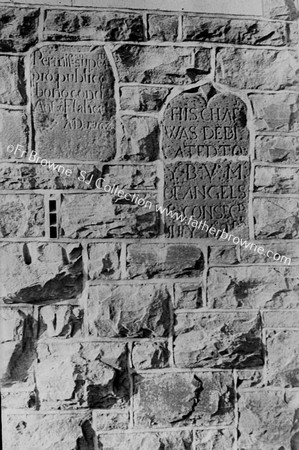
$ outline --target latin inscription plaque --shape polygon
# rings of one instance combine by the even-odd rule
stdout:
[[[32,69],[31,84],[33,107],[33,116],[35,132],[35,148],[40,155],[58,159],[71,159],[108,161],[114,157],[115,151],[115,113],[116,107],[114,97],[114,77],[104,47],[55,45],[49,45],[37,49],[32,56]]]
[[[250,166],[248,155],[249,141],[249,132],[247,128],[246,106],[242,100],[231,94],[216,94],[208,101],[201,95],[197,93],[184,93],[173,99],[166,108],[162,128],[162,146],[165,159],[170,159],[175,161],[166,164],[165,171],[164,206],[169,210],[180,213],[185,217],[184,221],[165,216],[167,237],[204,237],[208,236],[206,229],[196,225],[196,221],[208,224],[208,226],[227,231],[237,230],[247,225],[247,217],[249,186]]]

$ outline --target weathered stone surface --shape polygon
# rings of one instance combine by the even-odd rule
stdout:
[[[297,194],[299,190],[299,168],[295,168],[271,167],[261,167],[257,166],[255,169],[255,192],[262,192],[280,194]]]
[[[128,412],[122,412],[112,411],[108,413],[102,411],[97,409],[93,409],[93,425],[96,432],[112,430],[124,430],[128,429],[129,423],[129,416]]]
[[[54,163],[57,170],[36,164],[14,164],[2,163],[0,166],[0,189],[71,189],[81,189],[86,190],[91,189],[95,189],[95,183],[92,183],[102,174],[94,165],[84,165],[80,166],[74,165]],[[80,181],[79,179],[81,171],[85,171],[84,175],[87,181],[87,182]],[[63,172],[63,167],[67,173],[71,176],[66,176]],[[91,184],[86,184],[90,179],[92,179]],[[71,171],[71,173],[66,171]]]
[[[194,238],[215,236],[218,231],[218,237],[222,229],[235,230],[246,227],[247,221],[247,209],[249,189],[250,163],[246,162],[219,161],[202,163],[196,162],[179,162],[167,165],[165,169],[164,207],[168,207],[168,211],[172,211],[172,217],[169,215],[165,217],[167,237],[189,237]],[[207,232],[212,225],[214,229],[211,235]],[[181,219],[175,220],[181,214]],[[177,211],[177,216],[173,215]]]
[[[298,17],[298,10],[296,9],[295,0],[264,0],[264,13],[266,17],[270,17],[271,19],[294,20]]]
[[[21,307],[4,307],[0,308],[0,342],[19,341],[25,340],[31,337],[33,337],[36,331],[34,326],[33,309],[32,307]]]
[[[129,389],[127,371],[127,353],[126,344],[122,343],[58,343],[38,344],[37,350],[38,356],[38,363],[36,369],[36,382],[42,409],[47,408],[64,409],[86,407],[103,409],[126,406],[129,395]]]
[[[89,295],[87,313],[88,333],[93,336],[110,337],[162,337],[167,336],[170,328],[170,313],[169,308],[170,296],[166,286],[149,284],[145,285],[121,285],[104,284],[96,286],[89,287]]]
[[[284,387],[299,387],[299,357],[298,346],[299,330],[287,330],[285,331],[272,331],[267,333],[267,354],[268,358],[267,365],[267,378],[268,384]],[[291,326],[291,324],[287,322],[286,326]]]
[[[13,414],[5,413],[3,419],[4,423],[3,430],[4,431],[3,442],[4,448],[13,449],[21,448],[24,450],[35,450],[39,449],[48,450],[64,450],[68,449],[91,450],[92,448],[94,432],[91,423],[91,414],[87,412],[66,413],[60,412],[60,414],[38,414],[31,413]]]
[[[63,300],[75,298],[82,290],[82,269],[81,248],[80,244],[63,244],[11,243],[1,244],[0,251],[0,278],[2,281],[0,292],[0,298],[6,303],[38,303]]]
[[[89,39],[103,41],[144,41],[143,23],[142,16],[137,14],[128,14],[124,12],[118,12],[80,11],[48,10],[46,13],[44,28],[45,38],[53,40],[87,40]]]
[[[149,450],[171,449],[180,450],[192,450],[192,445],[193,439],[191,431],[187,430],[181,432],[173,431],[150,433],[141,433],[111,434],[100,434],[98,437],[98,444],[100,449],[107,450],[115,449],[120,450],[142,450],[140,449]]]
[[[264,385],[263,380],[264,376],[263,369],[261,370],[238,370],[237,373],[237,385],[238,389],[244,389],[254,387],[260,387]]]
[[[32,164],[18,164],[0,163],[0,189],[12,190],[17,189],[74,189],[89,190],[96,189],[104,184],[116,185],[120,188],[133,189],[155,189],[157,180],[156,167],[148,165],[105,165],[101,168],[90,164],[78,165],[53,163],[57,170],[43,166],[38,163]],[[102,176],[106,183],[98,179]],[[20,156],[19,150],[15,156]],[[66,177],[65,172],[66,172],[71,175]],[[12,154],[7,153],[8,156]],[[65,169],[63,174],[63,167]]]
[[[167,41],[169,42],[176,41],[178,36],[178,16],[170,15],[159,15],[149,14],[148,19],[148,35],[150,40]]]
[[[261,161],[269,162],[286,163],[299,162],[299,139],[295,137],[289,136],[258,136],[256,140],[256,158]]]
[[[253,202],[253,211],[255,223],[255,237],[259,239],[267,238],[286,239],[299,239],[299,230],[298,215],[299,203],[297,198],[256,198]]]
[[[240,89],[256,89],[283,90],[281,89],[299,90],[299,64],[296,58],[296,54],[285,50],[281,51],[248,49],[230,48],[223,48],[217,52],[216,65],[216,80],[221,83]]]
[[[132,363],[133,367],[137,370],[153,369],[164,368],[169,367],[169,361],[170,351],[169,353],[167,342],[139,342],[134,344],[132,351]]]
[[[176,373],[160,374],[159,378],[153,375],[138,377],[135,380],[135,389],[134,404],[136,425],[140,427],[159,426],[184,426],[192,424],[198,426],[203,425],[208,426],[222,424],[230,424],[234,418],[232,384],[232,377],[231,373],[211,372],[209,373]]]
[[[222,368],[244,368],[259,366],[263,364],[261,331],[261,325],[259,316],[255,313],[199,313],[182,313],[177,315],[175,328],[174,355],[175,363],[177,367],[185,367],[192,368],[199,367]]]
[[[289,93],[290,94],[280,93],[276,94],[263,95],[257,94],[253,94],[249,96],[252,101],[255,121],[254,119],[255,127],[257,131],[299,131],[299,116],[298,111],[299,99],[297,94]]]
[[[120,279],[120,257],[121,245],[116,243],[98,243],[89,245],[88,249],[89,263],[88,272],[89,278],[93,280],[100,279],[114,279],[112,280]]]
[[[35,133],[35,146],[40,156],[61,159],[91,159],[105,161],[112,159],[115,154],[115,113],[116,107],[114,97],[114,76],[103,46],[90,47],[84,46],[47,45],[36,50],[33,54],[31,60],[32,67],[31,84]]]
[[[240,412],[239,427],[240,436],[238,444],[240,449],[249,450],[295,450],[297,445],[295,441],[298,437],[298,394],[294,392],[285,394],[284,392],[270,391],[260,389],[254,392],[242,392],[240,397],[239,408]]]
[[[299,328],[299,309],[289,309],[291,310],[264,311],[263,314],[263,324],[265,328]],[[288,349],[288,355],[290,355],[291,351],[290,353]],[[272,344],[274,341],[274,335],[273,337]],[[277,335],[277,339],[279,338]]]
[[[1,399],[2,415],[5,410],[21,409],[28,411],[37,409],[38,402],[34,379],[33,371],[29,370],[31,371],[26,373],[26,380],[9,382],[5,384],[2,379],[1,390]],[[6,345],[4,344],[1,352],[7,351]],[[19,358],[21,354],[16,352],[16,356]],[[28,358],[29,354],[26,354],[25,358]],[[24,361],[19,364],[24,364]]]
[[[122,45],[115,50],[114,56],[121,82],[135,82],[147,84],[155,83],[168,84],[189,84],[200,80],[206,75],[210,73],[210,50],[206,48],[184,47],[158,47],[126,45]]]
[[[142,161],[152,161],[157,159],[159,152],[159,132],[158,119],[151,117],[144,117],[122,116],[121,121],[122,132],[121,141],[121,160]]]
[[[263,244],[264,253],[260,254],[255,251],[253,251],[255,247],[253,245],[253,249],[241,247],[240,251],[241,253],[241,262],[252,264],[259,263],[267,263],[283,265],[291,265],[295,264],[299,262],[299,245],[295,243],[290,244],[286,242],[270,244]]]
[[[40,237],[44,236],[44,204],[42,195],[31,195],[27,194],[23,195],[15,195],[12,194],[8,195],[0,195],[0,237]]]
[[[202,283],[176,283],[174,286],[174,293],[175,299],[174,304],[175,308],[180,309],[194,309],[199,308],[203,306],[202,291]]]
[[[158,234],[159,215],[151,208],[139,206],[126,200],[116,200],[110,195],[97,195],[71,194],[63,197],[61,209],[62,223],[61,221],[62,232],[65,237],[75,238],[130,237],[152,237]],[[154,206],[155,202],[152,197],[141,194],[139,198],[149,202]]]
[[[238,44],[243,44],[261,46],[270,45],[281,46],[286,44],[287,40],[286,28],[283,23],[254,20],[244,20],[228,19],[193,16],[185,16],[183,19],[183,40],[188,41],[215,42]]]
[[[83,320],[83,310],[76,306],[64,305],[49,305],[40,308],[39,315],[39,338],[45,338],[62,337],[67,338],[78,337],[82,336]]]
[[[19,159],[25,156],[21,152],[26,151],[27,147],[28,134],[27,117],[24,111],[16,111],[0,109],[0,159]],[[8,151],[7,148],[12,145],[14,148],[13,152]],[[15,150],[18,144],[20,144],[20,150],[16,151]]]
[[[223,309],[230,308],[295,308],[299,306],[299,298],[297,289],[298,281],[298,271],[296,267],[270,267],[252,266],[254,267],[216,268],[210,269],[208,277],[208,302],[210,307]]]
[[[199,277],[202,273],[204,266],[203,255],[200,247],[194,245],[162,244],[158,246],[155,244],[147,244],[143,245],[137,244],[132,244],[127,247],[127,274],[128,278],[169,278],[192,277]]]
[[[134,189],[156,189],[158,180],[156,167],[153,165],[144,165],[140,164],[130,165],[118,165],[103,165],[103,177],[105,177],[106,184],[114,185],[115,183],[119,188]]]
[[[213,265],[232,264],[236,264],[240,261],[239,260],[237,253],[237,247],[235,246],[217,246],[213,247],[209,247],[209,263]]]
[[[26,409],[31,408],[35,409],[37,404],[33,367],[33,365],[36,360],[35,342],[37,331],[37,321],[34,315],[33,307],[20,307],[16,308],[2,307],[0,310],[0,335],[1,349],[0,370],[1,392],[1,408],[21,408]]]
[[[170,91],[168,88],[156,87],[147,87],[130,86],[126,87],[122,87],[120,90],[120,101],[121,109],[126,110],[133,110],[139,112],[156,111],[160,111]]]
[[[234,437],[234,433],[233,429],[213,430],[212,429],[205,431],[196,431],[195,436],[196,443],[195,450],[216,450],[233,449],[235,440]]]
[[[28,50],[28,48],[36,43],[38,39],[38,32],[39,10],[35,9],[19,8],[1,7],[0,12],[0,28],[1,32],[0,51],[16,52],[20,52]]]
[[[16,57],[1,56],[0,59],[1,68],[0,69],[0,103],[4,104],[15,105],[21,105],[25,102],[26,98],[24,82],[24,72],[23,59]]]

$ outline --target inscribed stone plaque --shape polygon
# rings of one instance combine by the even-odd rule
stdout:
[[[58,159],[71,159],[108,161],[115,156],[115,119],[114,78],[108,58],[103,47],[55,45],[50,45],[36,50],[32,56],[32,71],[31,82],[35,136],[35,146],[38,153],[42,156]]]
[[[207,227],[196,227],[196,223],[191,221],[191,216],[196,220],[206,222],[209,227],[228,230],[238,229],[247,224],[247,214],[250,168],[248,157],[249,135],[247,127],[246,106],[239,98],[229,94],[217,94],[208,101],[201,95],[197,93],[184,93],[173,99],[166,108],[162,130],[162,145],[165,158],[176,160],[166,165],[165,172],[164,206],[169,210],[180,213],[185,217],[177,220],[168,215],[165,219],[168,237],[207,237]]]

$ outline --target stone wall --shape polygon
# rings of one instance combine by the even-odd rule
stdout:
[[[104,2],[55,1],[0,4],[0,293],[3,450],[299,450],[299,195],[299,112],[298,10],[293,0],[236,1],[218,1],[172,4],[140,3]],[[217,230],[227,230],[238,240],[224,240],[197,226],[200,219]],[[264,254],[234,243],[241,239],[264,247]],[[292,259],[290,264],[265,256],[269,250]],[[168,211],[182,213],[186,219],[173,220]],[[168,208],[162,215],[156,207]]]

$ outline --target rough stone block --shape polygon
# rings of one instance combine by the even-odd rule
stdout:
[[[26,409],[31,408],[35,409],[38,403],[34,375],[34,366],[37,361],[36,346],[35,341],[32,336],[28,335],[27,337],[23,337],[22,341],[13,341],[1,343],[0,379],[1,383],[1,404],[2,408],[22,408]],[[32,323],[29,332],[32,332],[33,325]],[[29,327],[26,328],[28,332]]]
[[[132,189],[156,189],[158,180],[156,167],[153,165],[144,165],[140,164],[130,165],[118,165],[103,165],[103,176],[106,182],[107,183],[113,186],[115,184],[121,188]]]
[[[250,391],[241,393],[239,404],[240,417],[239,422],[239,431],[240,435],[238,443],[239,448],[243,450],[295,450],[298,442],[298,394],[295,392],[291,393],[287,393],[275,391],[269,391],[260,389],[254,392]]]
[[[175,327],[174,356],[176,367],[193,368],[199,367],[222,368],[246,368],[259,366],[263,364],[261,331],[261,324],[259,316],[255,313],[194,313],[181,313],[177,315]]]
[[[4,307],[0,308],[0,342],[18,341],[22,341],[33,337],[36,331],[35,326],[32,307],[21,307]]]
[[[122,136],[121,137],[121,160],[140,161],[152,161],[156,160],[159,154],[159,132],[158,119],[151,117],[144,117],[122,116],[121,121]]]
[[[299,190],[299,168],[295,168],[290,167],[286,168],[280,167],[259,167],[259,166],[255,168],[255,177],[254,184],[255,192],[262,192],[280,194],[297,194]]]
[[[241,44],[261,46],[270,45],[281,46],[286,44],[287,39],[285,26],[283,23],[254,20],[244,20],[228,19],[193,16],[185,16],[183,19],[183,41],[217,42],[231,44]]]
[[[258,136],[256,140],[256,158],[261,161],[269,162],[282,163],[288,163],[299,162],[299,138],[291,136],[281,136]]]
[[[40,157],[48,157],[52,159],[70,159],[108,161],[115,156],[115,114],[116,106],[114,96],[114,76],[107,56],[102,46],[89,47],[85,46],[47,45],[36,50],[31,57],[31,85],[35,134],[35,147]]]
[[[241,247],[241,262],[252,264],[261,263],[267,263],[283,265],[291,265],[299,263],[299,245],[295,243],[290,244],[286,242],[281,243],[269,244],[263,244],[264,254],[260,254],[248,248]]]
[[[213,430],[211,429],[206,431],[195,431],[195,450],[216,450],[233,449],[235,440],[234,437],[234,429]]]
[[[223,48],[217,52],[216,65],[216,80],[221,83],[240,89],[247,89],[280,90],[285,89],[299,91],[299,66],[296,54],[285,50],[279,52],[272,50],[241,49],[237,48]]]
[[[299,116],[298,111],[299,99],[297,94],[289,93],[287,94],[281,93],[267,95],[253,94],[249,96],[252,102],[254,115],[254,123],[257,131],[275,131],[290,132],[299,130]]]
[[[148,17],[148,36],[150,40],[174,42],[177,40],[178,34],[178,16],[170,15],[158,15],[150,14]]]
[[[0,251],[0,277],[2,281],[0,292],[0,299],[6,303],[34,303],[55,301],[72,299],[82,292],[82,269],[81,248],[80,244],[63,244],[11,243],[1,244]]]
[[[169,432],[169,431],[164,432],[148,433],[135,433],[115,434],[100,434],[98,437],[98,448],[105,450],[142,450],[156,450],[160,449],[191,450],[193,441],[192,432],[188,430],[180,432],[176,431]]]
[[[89,263],[88,274],[90,279],[94,280],[99,279],[114,279],[112,280],[120,279],[120,257],[121,245],[116,243],[98,243],[89,245],[88,249]]]
[[[205,76],[209,74],[211,69],[210,64],[210,50],[206,48],[184,47],[158,47],[127,45],[122,45],[115,50],[114,55],[115,60],[121,82],[134,82],[148,84],[189,84],[200,80]]]
[[[44,33],[46,38],[52,40],[89,40],[87,39],[102,41],[144,41],[144,36],[142,15],[122,12],[76,11],[56,10],[48,10],[46,13],[44,28]]]
[[[19,195],[9,194],[9,195],[0,195],[0,237],[6,238],[19,237],[43,237],[45,232],[44,227],[44,201],[42,195],[28,195],[30,194]]]
[[[168,88],[156,87],[147,87],[130,86],[126,87],[121,87],[120,92],[120,101],[121,109],[126,110],[133,110],[139,112],[145,112],[160,111],[170,91]]]
[[[0,159],[19,159],[23,157],[22,152],[27,150],[28,134],[27,117],[24,111],[16,111],[0,109]],[[14,150],[13,152],[7,150],[8,146],[13,146]],[[21,147],[17,151],[15,150],[19,143]]]
[[[62,219],[61,226],[63,236],[71,238],[88,238],[121,237],[152,237],[157,235],[159,230],[159,217],[153,208],[156,203],[152,196],[150,197],[145,194],[135,197],[135,200],[144,200],[146,206],[138,206],[130,201],[115,199],[112,195],[80,194],[70,194],[63,197],[61,208],[61,215]]]
[[[36,369],[36,380],[41,408],[70,409],[84,407],[104,409],[115,407],[126,407],[129,397],[129,387],[127,371],[127,353],[126,344],[113,342],[114,343],[62,343],[57,342],[49,344],[38,344],[37,350],[38,356],[38,363]]]
[[[136,426],[141,427],[168,426],[187,426],[192,424],[199,427],[203,424],[207,426],[225,424],[230,424],[233,420],[234,414],[232,384],[232,377],[231,373],[213,372],[208,373],[176,373],[162,374],[158,377],[153,375],[138,377],[135,378],[135,393],[134,400],[135,420]]]
[[[237,247],[235,246],[216,246],[214,247],[210,247],[209,250],[209,263],[212,265],[233,264],[237,264],[239,261],[237,254]]]
[[[262,370],[238,370],[237,373],[237,385],[238,389],[245,389],[255,387],[261,387],[265,384],[263,383],[264,375],[263,368]]]
[[[132,363],[133,367],[137,370],[156,369],[160,369],[164,368],[169,367],[169,358],[170,354],[168,348],[167,342],[138,342],[134,344],[132,351]]]
[[[167,244],[161,244],[158,246],[155,244],[147,244],[143,245],[137,244],[132,244],[127,247],[127,274],[128,278],[172,278],[199,277],[202,273],[204,266],[203,255],[200,247],[193,245]]]
[[[3,442],[4,448],[13,449],[21,448],[24,450],[35,450],[39,449],[48,450],[64,450],[74,448],[81,450],[88,450],[92,448],[93,441],[95,433],[92,428],[91,419],[91,414],[88,412],[75,412],[64,413],[60,411],[60,414],[43,414],[35,413],[9,414],[11,413],[4,414],[3,423],[3,433],[4,431]]]
[[[78,189],[87,190],[96,188],[94,181],[96,181],[101,174],[100,170],[91,165],[82,165],[82,166],[54,163],[50,160],[51,167],[42,166],[38,163],[32,164],[14,164],[4,163],[0,164],[0,189],[12,190],[17,189]],[[84,176],[87,182],[81,181],[83,177],[80,173],[84,171]],[[65,175],[66,171],[71,176]],[[88,184],[89,180],[93,181]]]
[[[44,339],[45,338],[61,337],[66,338],[78,337],[82,336],[83,320],[83,310],[78,307],[69,305],[46,305],[48,306],[41,307],[39,313],[39,337]]]
[[[296,8],[295,0],[264,0],[264,12],[265,16],[272,19],[285,20],[294,20],[299,17],[298,11]]]
[[[129,416],[128,412],[122,412],[112,411],[108,413],[97,409],[92,410],[93,416],[93,425],[96,432],[104,431],[117,430],[124,430],[128,429],[129,425]]]
[[[266,328],[299,328],[299,309],[289,309],[291,310],[263,311],[263,326]],[[278,342],[285,338],[289,338],[282,333],[282,336],[278,336],[274,337],[274,334],[271,338],[272,346],[274,342],[277,338]],[[287,355],[291,354],[290,350],[288,350]]]
[[[189,283],[175,283],[174,288],[174,296],[175,298],[174,303],[174,307],[178,309],[195,309],[203,307],[202,290],[202,283]]]
[[[297,267],[270,267],[252,266],[254,267],[218,268],[210,269],[208,277],[208,302],[210,307],[223,309],[230,308],[288,308],[295,308],[299,306],[299,299],[297,290],[298,278]]]
[[[266,343],[267,349],[267,381],[270,385],[285,387],[299,387],[299,353],[298,348],[299,330],[287,330],[285,331],[272,331],[267,333],[267,339]],[[286,326],[291,326],[291,323],[287,323]]]
[[[0,71],[0,103],[4,104],[15,105],[22,105],[26,101],[26,97],[24,81],[24,72],[23,59],[21,58],[9,56],[0,56],[0,62],[1,66]]]
[[[1,32],[0,51],[15,52],[22,52],[28,50],[29,47],[37,43],[38,37],[38,25],[40,12],[38,9],[20,8],[13,8],[2,6],[0,10],[0,26]]]
[[[149,284],[145,285],[121,285],[104,284],[96,286],[89,287],[89,296],[86,317],[88,325],[88,331],[91,336],[110,337],[162,337],[167,336],[170,328],[170,312],[169,308],[170,296],[166,286]]]
[[[272,238],[279,239],[299,239],[299,225],[297,217],[298,213],[299,205],[298,199],[294,198],[256,198],[253,202],[253,210],[255,225],[255,237],[258,239],[268,239]]]

